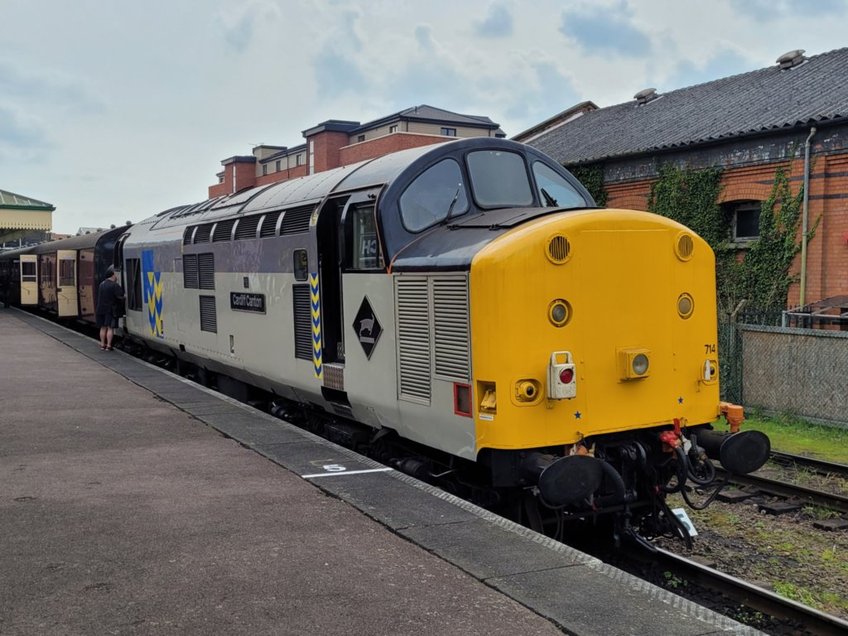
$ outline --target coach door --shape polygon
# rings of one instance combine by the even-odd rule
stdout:
[[[38,301],[38,296],[37,255],[20,255],[20,302],[22,306],[30,306],[37,305]]]
[[[77,251],[73,250],[57,250],[57,312],[59,317],[74,317],[78,316],[77,269],[76,264]]]

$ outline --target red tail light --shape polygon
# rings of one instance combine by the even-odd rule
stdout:
[[[566,368],[561,371],[559,377],[561,383],[565,384],[569,384],[573,381],[574,377],[574,370],[571,368]]]

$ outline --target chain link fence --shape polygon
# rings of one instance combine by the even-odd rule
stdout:
[[[793,414],[810,420],[836,423],[848,426],[848,332],[835,329],[808,329],[780,326],[785,320],[781,312],[746,311],[740,313],[732,320],[720,322],[718,331],[720,364],[721,396],[723,400],[773,412]]]

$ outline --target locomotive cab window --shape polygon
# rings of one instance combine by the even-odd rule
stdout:
[[[445,159],[433,165],[418,176],[406,189],[400,198],[400,208],[403,225],[409,232],[419,232],[451,217],[459,216],[468,211],[468,201],[459,164],[451,159]]]
[[[374,205],[367,204],[353,207],[348,212],[349,217],[347,221],[350,227],[351,245],[349,267],[354,270],[384,270],[384,263],[379,244],[376,221],[374,211]]]
[[[478,205],[484,208],[498,208],[528,206],[533,205],[533,194],[524,161],[521,155],[513,152],[499,151],[476,151],[468,153],[467,160],[473,196]]]
[[[544,163],[537,161],[533,163],[533,172],[536,182],[538,194],[542,205],[546,207],[554,207],[567,208],[584,207],[588,204],[583,198],[566,179]]]
[[[308,277],[308,254],[306,249],[296,249],[293,253],[293,269],[295,280],[300,281],[306,281]]]

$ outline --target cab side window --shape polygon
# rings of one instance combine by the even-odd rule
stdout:
[[[380,249],[373,203],[353,207],[348,211],[349,217],[348,221],[351,229],[351,250],[349,262],[350,268],[354,270],[384,270],[384,262]]]

